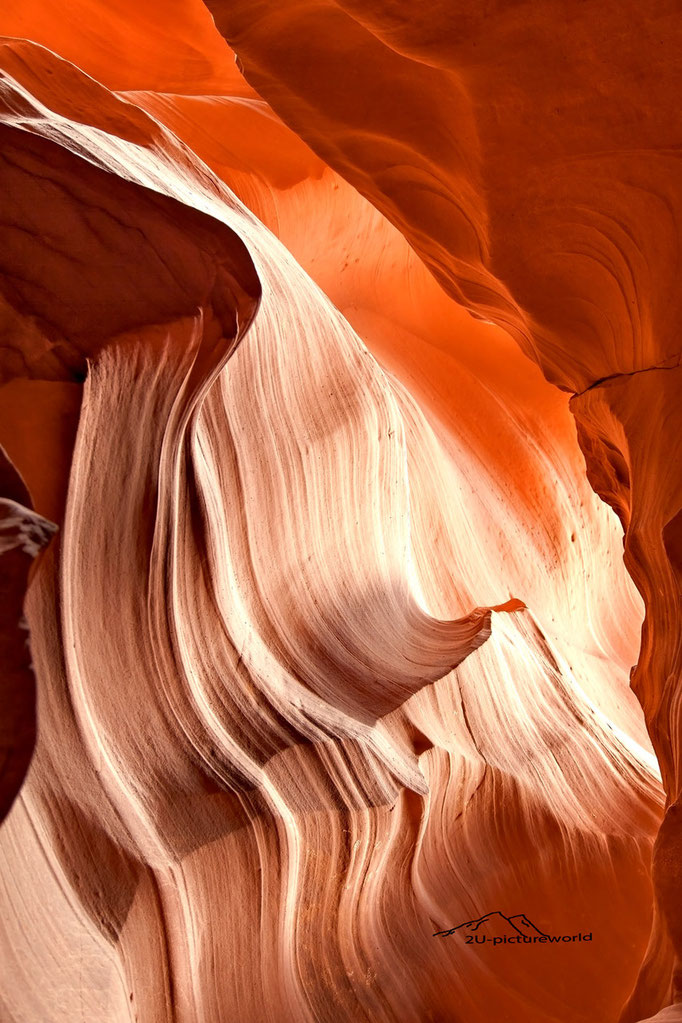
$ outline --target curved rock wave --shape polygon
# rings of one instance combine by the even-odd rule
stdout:
[[[366,187],[375,209],[322,162],[348,170],[317,141],[320,119],[287,118],[317,157],[222,63],[224,44],[189,3],[206,60],[201,71],[168,69],[145,51],[115,67],[125,34],[105,19],[92,42],[36,20],[41,4],[10,16],[31,41],[6,40],[2,48],[3,315],[10,341],[2,350],[3,393],[52,396],[42,411],[2,428],[42,501],[59,512],[60,535],[40,558],[26,605],[38,682],[39,739],[28,778],[0,834],[5,886],[1,996],[8,1018],[22,1020],[292,1020],[616,1020],[637,976],[652,921],[650,850],[664,810],[661,779],[627,676],[636,655],[643,606],[620,564],[618,523],[586,485],[565,396],[545,381],[499,328],[472,319],[452,295],[529,338],[527,318],[480,254],[488,216],[477,198],[476,145],[422,119],[413,99],[452,85],[453,75],[391,52],[385,67],[410,67],[374,107],[361,152],[382,155],[365,181],[386,181],[391,204]],[[619,458],[621,411],[604,413],[602,386],[572,399],[592,484],[619,513],[631,551],[641,537],[630,515],[651,515],[647,556],[676,558],[674,502],[637,514]],[[369,59],[368,82],[385,71],[364,28],[360,50],[306,9],[315,31],[306,37],[326,71],[307,59],[295,72],[326,84],[314,104],[342,124],[347,102],[332,85],[342,55]],[[592,936],[558,948],[476,947],[434,934],[498,910],[524,915],[545,933]],[[670,915],[655,921],[648,970],[630,1002],[641,1015],[664,1004],[671,965]],[[275,60],[297,23],[263,18],[237,49],[245,67],[264,26],[283,99],[256,82],[278,113],[287,108],[288,79]],[[78,388],[78,426],[66,480],[35,468],[59,417],[73,416],[74,392]],[[674,807],[658,841],[653,875],[659,891],[675,886]],[[438,185],[405,127],[425,133],[451,168]],[[447,235],[419,250],[433,272],[447,258],[448,297],[409,248],[448,220]],[[130,38],[154,39],[144,15],[129,8]],[[669,719],[673,685],[644,709]],[[645,645],[652,599],[648,569],[635,581],[647,605]],[[453,100],[468,124],[469,99],[463,87]],[[660,669],[640,658],[636,680]],[[184,48],[179,20],[167,47]],[[396,195],[420,198],[406,215]],[[670,747],[653,744],[662,765]]]

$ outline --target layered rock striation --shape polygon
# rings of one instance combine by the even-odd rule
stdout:
[[[178,2],[162,9],[78,2],[61,18],[38,0],[2,12],[0,56],[0,440],[6,449],[0,539],[3,668],[2,877],[0,1004],[8,1021],[217,1021],[581,1021],[677,1019],[680,845],[678,757],[680,502],[676,264],[679,193],[674,131],[678,22],[674,6],[535,4],[495,4],[476,14],[457,5],[238,4]],[[539,937],[581,936],[581,941],[470,944],[458,926],[497,915]],[[26,614],[37,692],[37,719],[21,614]]]

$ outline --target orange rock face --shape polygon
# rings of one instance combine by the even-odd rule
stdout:
[[[680,619],[682,544],[678,308],[680,14],[674,4],[493,4],[263,3],[181,0],[166,5],[78,0],[63,10],[35,0],[7,4],[0,15],[0,521],[2,695],[0,1005],[8,1022],[370,1023],[625,1023],[681,1020]]]

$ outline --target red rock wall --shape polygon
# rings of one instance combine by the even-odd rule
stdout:
[[[33,742],[31,679],[16,639],[27,567],[7,565],[7,720],[0,737],[9,754],[0,854],[4,878],[0,1003],[8,1020],[275,1021],[605,1021],[677,1018],[678,897],[678,651],[680,515],[677,409],[677,111],[680,17],[674,5],[531,3],[484,5],[208,4],[186,0],[166,6],[74,3],[64,13],[38,0],[2,12],[0,177],[0,439],[28,485],[21,522],[50,538],[29,502],[60,527],[35,568],[25,605],[37,682],[38,738],[29,775],[15,799]]]

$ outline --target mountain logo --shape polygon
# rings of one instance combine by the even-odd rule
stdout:
[[[592,932],[569,935],[550,935],[538,927],[523,913],[508,916],[499,911],[492,911],[476,919],[467,921],[448,929],[435,932],[433,937],[447,937],[457,934],[463,936],[465,944],[490,944],[494,947],[502,945],[549,943],[593,941]]]

